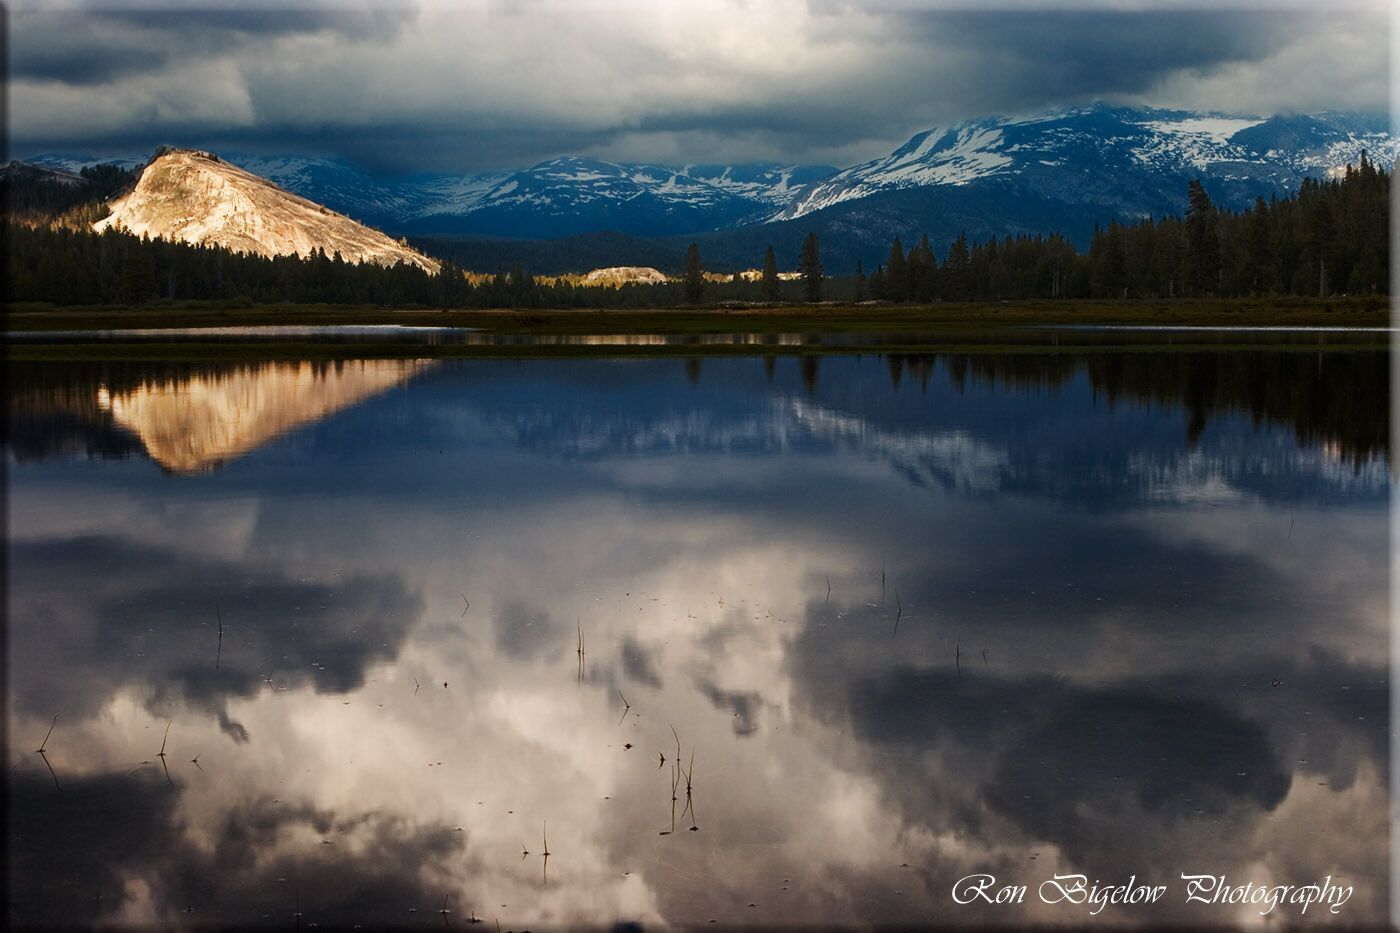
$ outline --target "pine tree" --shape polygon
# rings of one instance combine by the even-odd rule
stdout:
[[[968,271],[970,256],[966,235],[961,232],[951,245],[943,267],[944,278],[946,283],[947,295],[952,301],[967,301],[970,295]]]
[[[1267,282],[1270,245],[1268,205],[1262,197],[1257,197],[1254,206],[1249,216],[1249,230],[1245,253],[1244,286],[1251,295],[1263,294],[1267,288]]]
[[[911,251],[911,260],[909,264],[910,286],[910,297],[921,303],[931,302],[935,296],[938,271],[937,261],[930,244],[927,234],[923,234],[916,248]],[[913,261],[917,256],[917,262]]]
[[[885,284],[886,296],[889,300],[897,302],[906,301],[910,298],[907,263],[900,239],[896,237],[892,245],[885,275]]]
[[[877,265],[877,269],[869,276],[869,288],[872,298],[878,301],[888,300],[888,294],[887,277],[883,266]]]
[[[685,301],[690,304],[698,304],[703,300],[704,288],[704,277],[699,248],[696,243],[691,243],[687,248],[683,269],[683,280]]]
[[[867,299],[867,281],[861,261],[858,259],[856,263],[854,278],[854,301],[861,302]]]
[[[779,302],[781,294],[776,260],[773,248],[770,244],[766,252],[762,269],[761,288],[762,299],[766,302]]]
[[[1315,196],[1306,215],[1307,233],[1307,253],[1316,270],[1317,297],[1324,297],[1333,291],[1332,272],[1333,241],[1337,233],[1335,217],[1327,198]]]
[[[1214,205],[1199,180],[1192,180],[1188,187],[1187,238],[1190,291],[1196,295],[1213,294],[1218,290],[1221,268],[1221,254],[1219,233]]]
[[[148,241],[143,239],[132,244],[122,268],[120,298],[125,303],[135,305],[143,304],[154,297],[156,289],[156,276]]]
[[[810,233],[804,242],[799,259],[799,270],[803,283],[805,300],[812,303],[820,302],[822,298],[823,284],[823,271],[820,259],[818,239],[815,233]]]

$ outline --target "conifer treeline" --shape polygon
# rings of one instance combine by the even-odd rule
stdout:
[[[637,308],[674,307],[690,303],[684,282],[591,286],[539,281],[518,266],[509,272],[485,277],[476,285],[452,262],[444,261],[437,276],[405,263],[386,268],[372,263],[353,264],[319,250],[307,258],[289,255],[268,258],[212,247],[141,237],[110,229],[99,234],[83,229],[10,223],[0,228],[6,261],[7,301],[78,305],[143,305],[153,301],[215,301],[237,305],[318,303],[391,307],[472,308]],[[753,299],[754,283],[705,283],[703,297],[707,302]]]
[[[716,283],[702,278],[699,252],[687,257],[687,275],[679,282],[602,287],[538,281],[520,267],[472,282],[449,260],[436,276],[414,266],[355,265],[319,251],[308,257],[262,257],[108,231],[97,234],[88,229],[90,204],[20,203],[20,185],[8,186],[3,234],[9,301],[68,305],[141,304],[158,299],[444,307],[667,307],[704,302],[845,299],[931,302],[1072,298],[1156,298],[1389,293],[1389,175],[1364,158],[1337,180],[1305,180],[1296,196],[1257,202],[1241,213],[1217,209],[1198,182],[1192,182],[1187,217],[1152,219],[1098,230],[1085,254],[1061,235],[1010,237],[972,244],[958,236],[939,261],[926,237],[907,251],[897,239],[886,262],[867,278],[858,266],[854,278],[823,281],[815,235],[804,245],[801,282],[779,282],[771,249],[763,259],[761,280]],[[86,223],[38,223],[31,215],[54,214],[57,207]]]
[[[57,305],[141,305],[153,300],[207,300],[258,303],[328,303],[389,305],[434,304],[436,278],[418,267],[401,264],[391,268],[345,262],[319,251],[310,258],[291,256],[265,257],[236,253],[224,248],[192,245],[107,230],[100,234],[63,227],[35,227],[8,223],[4,232],[10,302],[50,302]]]
[[[1256,200],[1252,208],[1237,213],[1216,208],[1199,182],[1190,183],[1187,217],[1148,218],[1129,226],[1115,222],[1095,232],[1088,252],[1080,253],[1061,235],[1005,237],[971,245],[959,235],[939,262],[926,237],[906,251],[896,238],[888,259],[865,282],[857,270],[855,296],[897,301],[977,301],[1040,298],[1111,298],[1238,297],[1289,295],[1386,294],[1389,289],[1389,175],[1363,156],[1359,167],[1348,166],[1342,177],[1323,181],[1305,178],[1296,196]]]

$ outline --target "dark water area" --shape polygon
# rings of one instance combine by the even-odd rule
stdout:
[[[1389,910],[1389,375],[1384,351],[1272,346],[1253,349],[526,360],[349,360],[332,363],[11,363],[8,388],[9,912],[13,924],[58,926],[493,927],[980,925],[1385,925]],[[1225,876],[1229,885],[1320,886],[1313,905],[1190,901],[1183,874]],[[1088,884],[1165,886],[1153,901],[1104,906],[1045,896],[1047,879],[1082,872]],[[1009,904],[966,895],[969,875],[1027,889]]]

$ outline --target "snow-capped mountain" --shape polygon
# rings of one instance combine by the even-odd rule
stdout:
[[[634,235],[666,235],[720,229],[752,221],[787,203],[793,191],[810,179],[823,177],[833,169],[798,166],[694,166],[678,169],[652,165],[619,163],[576,157],[564,157],[544,162],[476,188],[461,187],[456,204],[423,210],[403,222],[403,228],[412,232],[465,232],[516,237],[557,236],[611,229]]]
[[[133,188],[109,202],[110,214],[94,224],[94,230],[118,229],[137,234],[195,244],[219,245],[239,252],[268,256],[296,254],[306,256],[318,249],[352,262],[371,262],[389,266],[402,262],[436,272],[439,264],[386,235],[284,189],[259,176],[204,152],[185,149],[160,150],[142,171]]]
[[[391,225],[421,209],[430,199],[413,187],[378,178],[350,162],[338,159],[294,156],[269,156],[235,152],[219,153],[222,159],[304,197],[368,224],[379,226]]]
[[[679,168],[574,157],[558,157],[515,172],[462,175],[440,173],[385,178],[338,159],[227,153],[224,160],[356,220],[401,235],[465,234],[498,239],[480,259],[485,269],[520,260],[539,272],[580,272],[597,265],[655,265],[696,238],[713,268],[752,268],[770,242],[788,267],[807,233],[818,232],[828,270],[837,274],[884,259],[891,240],[928,234],[940,252],[960,232],[974,238],[1059,231],[1083,246],[1096,224],[1185,211],[1187,183],[1199,177],[1217,204],[1238,210],[1258,197],[1289,193],[1307,176],[1322,177],[1368,153],[1373,162],[1389,166],[1400,152],[1384,117],[1335,112],[1269,117],[1094,105],[1031,116],[990,118],[922,131],[888,155],[840,171],[826,166],[690,164]],[[588,264],[570,266],[556,249],[537,250],[517,241],[591,237]],[[25,160],[69,172],[105,160],[60,152]]]
[[[0,179],[8,177],[28,177],[56,183],[67,186],[76,187],[88,185],[88,180],[74,171],[60,167],[36,164],[19,161],[11,161],[0,166]]]
[[[1239,207],[1240,199],[1295,188],[1305,175],[1318,175],[1358,160],[1362,150],[1381,163],[1392,162],[1400,150],[1381,120],[1336,113],[1303,116],[1259,118],[1098,105],[1019,119],[993,118],[926,130],[887,156],[854,166],[806,188],[770,219],[794,219],[840,204],[892,191],[969,185],[990,180],[1017,184],[1029,193],[1078,201],[1086,196],[1115,212],[1104,217],[1141,215],[1169,208],[1184,197],[1185,181],[1201,176],[1212,181],[1220,199]]]
[[[681,174],[742,197],[779,206],[786,206],[800,190],[835,173],[835,167],[823,165],[805,165],[785,166],[774,164],[736,165],[711,165],[688,165],[679,170]]]
[[[114,165],[124,169],[134,169],[144,164],[145,159],[132,156],[120,156],[98,157],[86,154],[57,152],[49,152],[33,156],[22,160],[27,164],[65,171],[76,174],[83,168],[99,165]]]
[[[837,171],[832,166],[732,165],[696,165],[677,168],[572,157],[553,158],[520,171],[461,175],[430,173],[391,178],[378,177],[343,159],[253,154],[234,151],[221,153],[221,158],[293,192],[363,222],[404,234],[469,233],[498,236],[551,237],[609,229],[640,236],[677,234],[714,230],[757,219],[786,205],[798,190]],[[50,153],[27,159],[28,163],[75,171],[87,165],[113,161],[131,168],[141,161]]]

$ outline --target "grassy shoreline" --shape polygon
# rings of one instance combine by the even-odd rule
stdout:
[[[780,355],[867,352],[898,353],[965,351],[1065,352],[1080,349],[1216,349],[1244,345],[1290,349],[1334,343],[1349,349],[1388,347],[1390,334],[1365,330],[1391,325],[1389,304],[1376,299],[1187,300],[1183,301],[1036,301],[990,304],[788,306],[753,308],[606,310],[434,310],[295,305],[246,308],[193,307],[40,309],[22,306],[6,310],[6,331],[17,332],[307,325],[400,325],[470,328],[488,337],[551,338],[657,336],[679,342],[648,346],[555,344],[490,346],[366,340],[332,344],[292,336],[285,341],[135,342],[71,339],[61,342],[8,343],[8,359],[319,359],[389,357],[506,357]],[[1156,331],[1055,330],[1066,325],[1122,325],[1184,327],[1336,327],[1356,333],[1282,336],[1278,332],[1163,335]],[[795,345],[774,343],[779,334],[802,334],[814,341]],[[700,342],[716,335],[735,335],[735,343]]]
[[[464,326],[513,331],[546,328],[595,329],[601,321],[613,326],[684,331],[709,328],[752,330],[769,323],[792,327],[864,327],[872,324],[917,326],[1002,323],[1035,324],[1176,323],[1185,324],[1374,326],[1389,319],[1388,298],[1319,298],[1162,300],[1038,300],[1013,302],[917,305],[869,304],[788,305],[736,308],[620,309],[390,309],[361,306],[307,305],[274,305],[240,308],[201,304],[161,306],[48,308],[29,304],[7,307],[5,317],[8,330],[178,327],[228,325],[391,323],[446,326]]]

